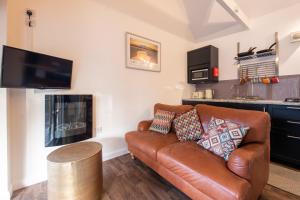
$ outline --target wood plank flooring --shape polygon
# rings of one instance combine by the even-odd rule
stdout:
[[[137,160],[132,161],[129,155],[126,155],[107,161],[103,163],[104,190],[102,199],[105,200],[147,200],[188,200],[188,197],[162,178],[156,173],[141,162]],[[47,200],[47,183],[43,182],[14,192],[12,200]],[[272,186],[267,185],[264,190],[260,200],[300,200],[300,197],[281,190]]]

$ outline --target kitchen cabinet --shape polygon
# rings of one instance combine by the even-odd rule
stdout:
[[[187,76],[188,74],[187,80],[189,84],[209,83],[218,82],[218,76],[219,71],[218,66],[218,48],[215,47],[211,45],[204,47],[187,52]]]
[[[269,104],[241,103],[224,102],[202,101],[189,101],[184,100],[181,102],[185,105],[191,105],[204,104],[224,107],[231,108],[262,111],[269,113],[271,118],[271,131],[270,135],[271,153],[271,160],[273,161],[282,163],[293,167],[300,168],[300,106],[279,105]]]
[[[196,101],[186,101],[184,99],[182,103],[185,105],[192,105],[194,106],[198,104],[205,104],[209,105],[225,107],[229,108],[242,109],[250,110],[263,111],[263,112],[267,110],[267,105],[261,104],[256,104],[240,103],[222,102],[214,102],[207,100],[209,101],[200,101],[202,102]]]
[[[287,164],[294,165],[300,168],[300,106],[271,105],[269,105],[268,110],[271,117],[271,148],[271,155],[272,159],[278,161],[282,161]]]

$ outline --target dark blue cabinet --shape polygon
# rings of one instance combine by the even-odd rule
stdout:
[[[254,110],[266,112],[270,113],[271,119],[271,133],[270,137],[271,149],[271,160],[295,167],[300,169],[300,106],[275,105],[271,104],[259,104],[239,103],[223,102],[201,101],[188,101],[184,100],[181,102],[185,105],[190,105],[205,104],[224,107],[231,108],[250,110]]]
[[[271,156],[272,160],[282,162],[295,166],[299,168],[300,166],[300,106],[272,105],[268,105],[268,111],[271,117],[272,122],[271,135]]]

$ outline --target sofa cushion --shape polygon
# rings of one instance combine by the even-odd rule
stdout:
[[[269,140],[271,123],[270,122],[270,115],[266,112],[254,111],[238,109],[227,108],[200,104],[195,106],[199,114],[200,113],[206,113],[199,116],[202,126],[205,131],[207,130],[207,126],[209,122],[212,117],[220,118],[226,120],[230,120],[235,122],[241,125],[251,127],[243,141],[242,144],[251,143],[256,142],[263,143]]]
[[[185,113],[178,117],[174,119],[174,123],[175,131],[177,136],[180,141],[188,141],[199,140],[201,137],[201,135],[203,132],[202,126],[199,120],[199,118],[196,110],[194,109],[190,111],[186,113]]]
[[[171,112],[175,112],[177,117],[179,115],[180,115],[189,111],[193,109],[194,107],[190,105],[170,105],[157,103],[156,105],[155,103],[154,110],[154,114],[155,112],[156,114],[157,110],[163,110]]]
[[[245,195],[249,194],[250,188],[250,183],[236,175],[227,169],[225,160],[205,150],[194,142],[184,142],[182,143],[176,143],[165,147],[159,150],[157,154],[157,159],[159,163],[192,185],[198,190],[214,199],[219,199],[221,193],[223,199],[246,199]]]
[[[165,134],[169,133],[172,125],[172,122],[175,116],[175,112],[171,112],[162,110],[157,110],[157,112],[156,112],[152,123],[149,129],[150,130],[164,134]]]
[[[191,105],[170,105],[158,103],[156,105],[155,103],[154,109],[154,113],[156,113],[158,109],[159,110],[163,110],[171,112],[175,112],[176,113],[175,118],[181,115],[182,114],[187,112],[193,109],[194,107]],[[175,132],[174,125],[174,123],[172,123],[172,126],[171,131],[174,132]]]
[[[160,149],[170,144],[172,144],[178,142],[177,138],[175,134],[176,133],[171,133],[164,135],[163,134],[151,131],[135,131],[127,133],[126,132],[125,138],[128,145],[130,149],[130,145],[131,146],[137,149],[138,149],[146,154],[152,159],[156,160],[157,152]]]
[[[230,121],[212,117],[211,121],[209,122],[207,130],[201,137],[201,139],[196,143],[208,150],[219,156],[225,158],[223,159],[228,160],[229,157],[232,152],[236,149],[237,149],[240,144],[247,133],[249,129],[249,127],[244,127],[236,123]]]

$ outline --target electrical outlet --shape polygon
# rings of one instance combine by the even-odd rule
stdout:
[[[30,27],[34,27],[36,24],[34,19],[36,15],[35,11],[31,9],[26,9],[25,11],[26,19],[25,21],[27,26]]]
[[[97,127],[96,130],[97,135],[98,134],[102,133],[102,127]]]
[[[25,14],[29,17],[30,15],[31,18],[36,16],[36,14],[35,10],[31,8],[27,8],[26,10],[25,8]]]

